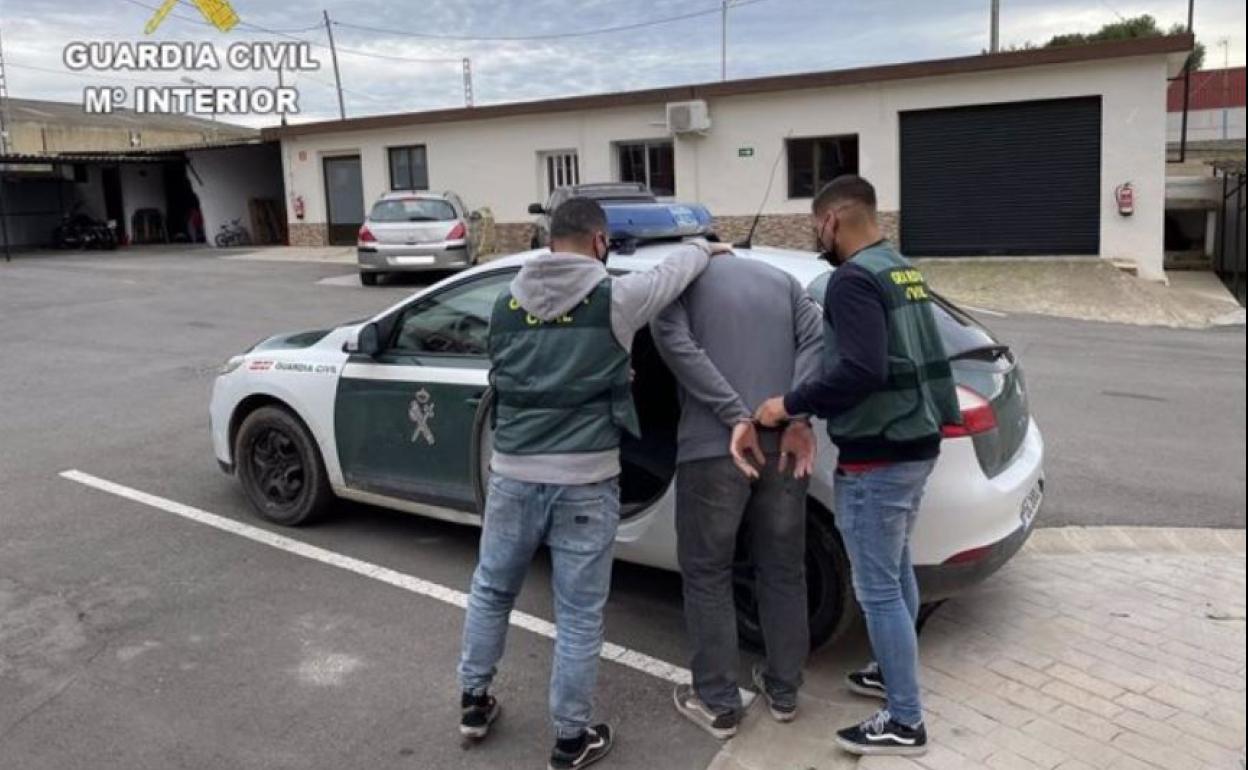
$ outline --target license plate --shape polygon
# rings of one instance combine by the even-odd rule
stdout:
[[[1041,507],[1043,496],[1042,487],[1038,484],[1031,489],[1023,502],[1020,513],[1020,519],[1024,528],[1029,528],[1032,524]]]

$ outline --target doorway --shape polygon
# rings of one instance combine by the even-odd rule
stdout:
[[[120,170],[119,166],[109,166],[101,169],[102,173],[102,183],[104,199],[105,217],[107,221],[115,223],[118,242],[122,244],[128,243],[128,229],[123,202]]]
[[[328,225],[328,241],[330,245],[356,245],[359,230],[364,221],[364,202],[360,155],[327,157],[323,159]]]

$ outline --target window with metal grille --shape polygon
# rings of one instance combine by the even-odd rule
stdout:
[[[812,198],[823,185],[842,174],[857,174],[859,166],[859,143],[857,135],[792,138],[786,140],[786,154],[788,162],[788,198]]]
[[[392,190],[428,190],[427,152],[425,145],[411,145],[413,146],[395,147],[389,148],[390,186]]]
[[[675,195],[675,176],[673,143],[669,141],[648,141],[640,142],[616,143],[620,182],[639,182],[647,185],[655,195],[669,197]]]
[[[559,188],[579,184],[579,164],[577,152],[573,150],[539,152],[539,163],[542,169],[546,187],[545,192],[547,196]]]

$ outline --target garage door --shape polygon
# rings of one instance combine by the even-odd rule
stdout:
[[[1101,97],[1000,104],[900,113],[901,198],[900,211],[902,249],[910,256],[1040,255],[1099,254],[1101,153]]]

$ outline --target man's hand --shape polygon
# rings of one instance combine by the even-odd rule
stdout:
[[[790,417],[785,410],[783,397],[777,396],[766,400],[757,409],[753,419],[762,426],[770,428],[777,427]]]
[[[742,421],[734,424],[730,444],[730,453],[734,462],[740,471],[748,478],[752,480],[759,478],[760,474],[759,469],[766,464],[766,459],[761,449],[756,430],[752,422]]]
[[[711,257],[728,254],[732,254],[732,245],[724,242],[712,242],[708,241],[707,244],[709,255]]]
[[[793,474],[796,479],[808,478],[813,472],[817,449],[816,439],[810,424],[804,420],[797,420],[789,424],[781,436],[779,470],[781,474],[785,473],[790,457],[793,461]]]

